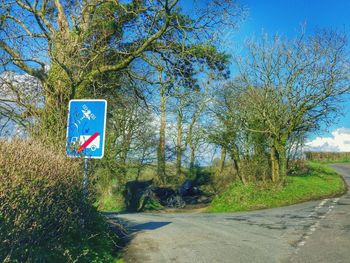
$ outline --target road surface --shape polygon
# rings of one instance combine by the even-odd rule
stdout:
[[[125,249],[124,262],[163,262],[253,262],[350,262],[350,194],[348,193],[339,198],[332,198],[279,208],[249,212],[210,214],[202,213],[192,214],[151,214],[147,213],[114,215],[115,220],[119,220],[133,231],[131,240]],[[345,179],[348,184],[350,183],[350,165],[338,165],[333,166]]]

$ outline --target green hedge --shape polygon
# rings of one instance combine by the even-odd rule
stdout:
[[[76,258],[83,258],[89,253],[89,249],[82,247],[82,240],[88,239],[88,235],[95,236],[94,231],[100,231],[103,227],[96,230],[96,222],[102,222],[94,208],[82,199],[82,165],[79,160],[66,158],[64,153],[34,141],[20,140],[14,140],[10,142],[0,141],[0,260],[20,262],[65,262],[72,261]],[[85,228],[81,227],[84,221]]]

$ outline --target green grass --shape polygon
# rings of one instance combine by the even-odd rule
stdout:
[[[101,233],[100,235],[82,239],[75,240],[71,239],[67,245],[66,243],[65,257],[59,260],[53,255],[52,259],[55,259],[51,262],[64,262],[68,259],[73,261],[77,259],[77,262],[107,262],[118,262],[120,255],[120,249],[115,245],[116,239],[111,237],[105,233]]]
[[[120,212],[125,210],[125,206],[123,198],[121,194],[115,193],[117,194],[113,193],[111,194],[107,194],[99,196],[98,200],[95,204],[95,206],[97,206],[99,210],[99,211],[106,212]]]
[[[63,262],[81,262],[104,263],[119,263],[123,262],[120,258],[121,254],[120,247],[117,247],[118,237],[108,226],[104,218],[101,216],[96,218],[91,222],[87,226],[84,233],[81,235],[70,235],[63,237],[60,242],[55,243],[56,248],[54,251],[45,247],[36,247],[32,249],[31,257],[26,260],[22,259],[18,261],[19,262],[25,261],[26,262],[46,262],[50,263]]]
[[[239,182],[233,183],[229,189],[229,190],[216,197],[208,210],[210,212],[227,212],[244,211],[267,208],[277,207],[294,204],[310,200],[318,199],[338,195],[344,192],[346,188],[344,181],[336,172],[327,166],[317,163],[309,163],[310,170],[308,174],[301,176],[288,176],[285,186],[277,186],[270,183],[253,183],[245,185]]]
[[[318,160],[312,161],[311,159],[311,162],[314,162],[320,164],[326,164],[343,163],[350,163],[350,157],[341,157],[343,158],[334,159],[330,159],[332,158],[328,159],[327,158],[325,159]]]

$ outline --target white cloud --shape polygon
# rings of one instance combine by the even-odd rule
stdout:
[[[307,142],[304,149],[306,151],[312,151],[333,152],[350,152],[350,129],[346,128],[339,128],[331,132],[332,136],[328,137],[318,137],[313,140]]]

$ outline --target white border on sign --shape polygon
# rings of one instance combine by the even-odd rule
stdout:
[[[95,102],[103,102],[105,103],[104,120],[103,139],[102,144],[102,155],[97,157],[98,156],[91,156],[89,157],[87,156],[83,158],[88,159],[102,159],[104,155],[105,141],[106,125],[107,107],[107,100],[103,99],[73,99],[69,101],[68,109],[67,128],[66,133],[66,137],[67,141],[66,148],[67,150],[68,144],[68,134],[70,117],[70,113],[71,103],[74,102],[92,101]],[[70,156],[68,157],[79,158],[78,156],[77,156]]]

